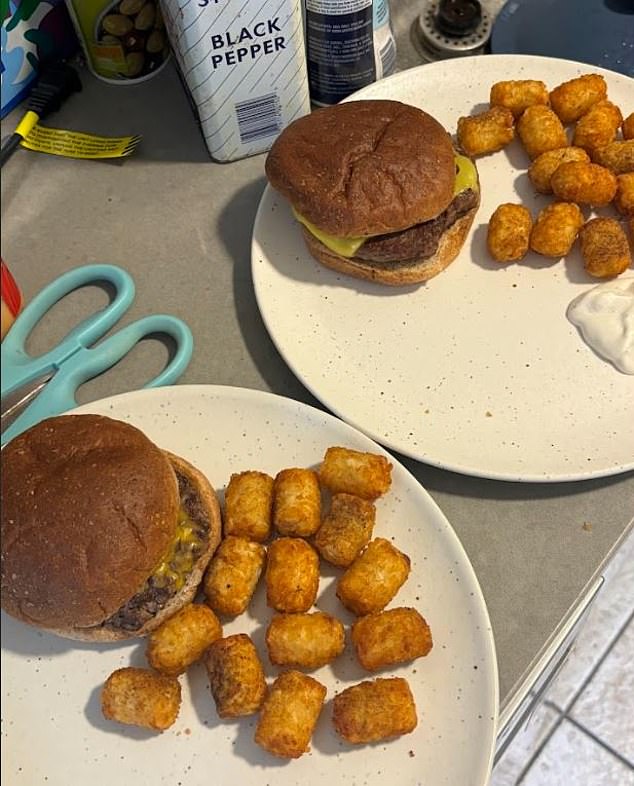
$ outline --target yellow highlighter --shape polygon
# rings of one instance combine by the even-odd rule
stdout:
[[[75,131],[44,126],[39,122],[43,117],[58,109],[63,101],[74,92],[81,90],[80,80],[73,68],[65,63],[58,63],[44,69],[29,99],[28,110],[9,139],[0,151],[0,167],[19,146],[38,152],[79,159],[103,159],[124,157],[133,153],[142,137],[132,136],[109,137]]]
[[[51,64],[44,68],[28,100],[27,111],[14,132],[2,146],[0,153],[0,167],[4,164],[41,119],[59,108],[65,99],[73,93],[81,90],[81,82],[75,70],[68,63],[58,62]]]

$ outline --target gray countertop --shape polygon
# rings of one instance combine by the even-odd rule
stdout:
[[[74,266],[90,262],[109,262],[128,268],[137,283],[137,298],[123,323],[157,311],[179,315],[191,325],[195,340],[194,357],[181,382],[231,385],[267,390],[320,406],[289,370],[268,336],[257,307],[250,274],[250,236],[259,199],[264,187],[263,156],[222,165],[209,160],[185,93],[172,66],[143,85],[119,87],[102,84],[83,72],[84,93],[71,99],[47,124],[102,134],[143,133],[143,143],[136,155],[122,163],[77,161],[18,150],[2,172],[3,255],[28,300],[51,279]],[[502,707],[512,700],[524,676],[562,626],[627,532],[634,507],[634,473],[577,483],[527,484],[492,481],[459,475],[401,458],[435,499],[457,532],[475,568],[489,608],[498,650]],[[81,403],[139,386],[162,367],[167,351],[160,342],[150,341],[136,348],[119,366],[80,389]],[[70,296],[64,307],[54,308],[32,335],[30,351],[39,352],[97,305],[107,302],[104,292],[90,287]],[[19,118],[15,112],[3,123],[3,135],[12,129]]]

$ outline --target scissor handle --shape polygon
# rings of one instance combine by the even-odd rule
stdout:
[[[42,391],[26,409],[2,435],[2,444],[41,420],[64,412],[77,406],[76,391],[80,385],[116,364],[142,339],[153,334],[166,334],[173,338],[176,344],[176,352],[162,372],[142,387],[149,388],[172,384],[179,378],[189,364],[193,350],[193,336],[188,326],[182,320],[166,315],[153,315],[132,323],[103,341],[94,348],[81,350],[66,361],[62,369],[55,374]]]
[[[29,302],[21,313],[2,343],[2,372],[6,380],[11,380],[11,386],[17,386],[29,378],[52,368],[56,367],[82,347],[93,343],[108,332],[128,309],[134,299],[135,291],[133,279],[126,271],[116,266],[103,264],[90,264],[70,270],[50,283]],[[37,323],[52,306],[75,289],[90,283],[107,282],[113,285],[116,291],[114,300],[103,309],[85,319],[68,333],[59,344],[47,352],[35,358],[28,354],[25,347],[27,338]]]

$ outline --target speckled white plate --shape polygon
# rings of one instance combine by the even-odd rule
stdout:
[[[335,692],[368,676],[356,664],[349,645],[334,665],[312,672],[329,690],[309,754],[289,763],[272,758],[253,743],[254,717],[225,723],[218,719],[202,665],[194,668],[182,679],[183,705],[175,726],[160,735],[106,721],[99,710],[100,685],[113,670],[127,664],[146,666],[143,645],[80,645],[43,633],[2,615],[2,775],[10,785],[85,786],[210,786],[311,786],[315,784],[381,786],[398,781],[399,786],[485,786],[494,746],[497,711],[497,674],[493,640],[485,604],[470,563],[449,523],[422,486],[394,459],[392,490],[377,503],[376,535],[387,537],[412,558],[412,574],[391,605],[411,605],[421,610],[432,628],[434,647],[428,657],[385,673],[406,676],[414,693],[420,720],[415,732],[389,743],[354,748],[341,742],[331,727],[331,701]],[[162,446],[195,462],[221,493],[232,472],[256,468],[273,474],[285,467],[318,465],[329,445],[338,444],[365,451],[382,451],[375,443],[331,415],[291,400],[261,392],[214,386],[180,386],[121,395],[78,408],[131,421]],[[270,616],[261,586],[248,612],[224,627],[226,633],[249,632],[263,655],[269,679],[276,673],[265,656],[264,632]],[[317,607],[334,612],[348,626],[351,619],[333,595],[336,570],[323,568]]]
[[[518,481],[565,481],[615,474],[634,467],[634,377],[624,375],[592,352],[564,316],[570,300],[598,283],[585,274],[578,251],[556,264],[531,253],[522,263],[502,266],[490,260],[486,247],[486,228],[490,215],[501,202],[524,202],[535,215],[550,199],[536,195],[526,175],[528,159],[517,141],[505,150],[478,160],[483,202],[460,257],[445,271],[422,286],[393,289],[341,276],[319,265],[309,256],[286,201],[267,187],[253,228],[252,271],[258,304],[270,335],[296,376],[331,410],[387,447],[430,464],[472,475]],[[592,70],[605,74],[611,98],[626,114],[634,109],[633,81],[624,76],[568,61],[529,56],[497,55],[441,61],[403,72],[360,91],[353,98],[391,98],[417,105],[433,114],[452,134],[460,117],[487,108],[491,83],[502,79],[541,78],[551,89],[561,82]]]

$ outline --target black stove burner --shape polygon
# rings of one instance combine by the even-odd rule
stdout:
[[[460,36],[467,35],[475,30],[480,24],[482,20],[482,7],[479,0],[440,0],[435,21],[438,29],[447,35],[454,36]]]

